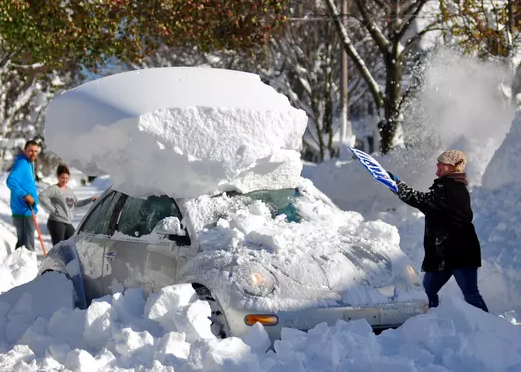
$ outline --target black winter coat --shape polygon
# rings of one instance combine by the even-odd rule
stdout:
[[[421,271],[429,272],[468,267],[481,267],[481,251],[479,241],[473,223],[473,213],[471,208],[470,195],[467,189],[466,174],[460,173],[458,174],[450,174],[435,180],[428,193],[416,191],[400,181],[397,182],[399,198],[409,205],[418,209],[425,214],[425,228],[424,243],[425,255]]]

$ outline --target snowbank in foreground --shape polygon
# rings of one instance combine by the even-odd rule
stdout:
[[[6,292],[12,288],[31,281],[36,277],[38,270],[38,266],[36,253],[28,250],[23,247],[16,250],[3,259],[0,268],[0,293]]]
[[[209,305],[197,299],[191,285],[168,286],[159,293],[146,299],[142,289],[133,289],[97,300],[86,310],[71,309],[71,285],[63,275],[50,273],[0,296],[0,369],[14,371],[158,371],[282,371],[370,371],[381,370],[415,372],[503,371],[512,372],[521,370],[521,329],[505,320],[483,312],[454,297],[444,302],[439,308],[409,320],[399,329],[386,331],[376,337],[365,320],[349,322],[339,320],[335,326],[318,325],[307,333],[287,328],[283,328],[281,340],[274,341],[273,350],[266,352],[270,341],[263,327],[257,324],[243,339],[233,337],[219,341],[210,332]]]
[[[290,187],[302,168],[298,151],[307,121],[306,112],[292,108],[287,98],[262,82],[257,75],[229,70],[194,68],[162,68],[127,72],[106,77],[84,84],[54,99],[49,105],[46,117],[45,136],[47,145],[66,162],[86,173],[95,175],[104,172],[110,174],[117,189],[136,196],[153,193],[163,193],[182,198],[236,189],[243,191],[267,188]]]

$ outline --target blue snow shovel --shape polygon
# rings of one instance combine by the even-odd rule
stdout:
[[[366,153],[360,150],[349,147],[350,150],[360,162],[364,166],[374,179],[383,184],[387,187],[392,191],[396,193],[398,192],[398,188],[395,181],[391,179],[386,170],[372,157]]]

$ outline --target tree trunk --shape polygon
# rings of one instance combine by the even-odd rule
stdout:
[[[393,51],[385,56],[386,72],[386,88],[384,104],[384,118],[379,124],[379,129],[381,138],[380,145],[380,150],[384,155],[393,148],[393,141],[398,127],[401,121],[400,109],[401,89],[403,74],[403,53],[400,52],[400,44],[399,40],[394,40],[392,50]]]

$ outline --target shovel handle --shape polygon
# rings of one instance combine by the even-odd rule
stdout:
[[[36,228],[41,245],[44,256],[46,256],[47,255],[43,241],[40,229],[39,230],[39,226],[37,222],[36,216],[33,209],[32,205],[29,205],[29,208],[31,212],[34,224]]]

